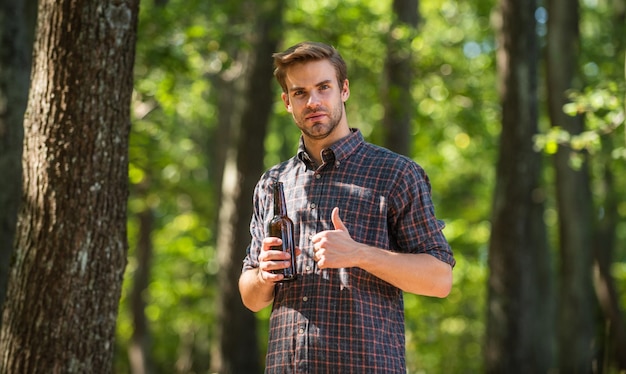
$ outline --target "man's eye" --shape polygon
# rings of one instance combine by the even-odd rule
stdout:
[[[304,92],[300,90],[298,91],[294,91],[293,95],[296,96],[300,96],[304,94]]]
[[[326,90],[330,88],[330,86],[325,84],[326,85],[321,85],[320,88],[322,90]]]

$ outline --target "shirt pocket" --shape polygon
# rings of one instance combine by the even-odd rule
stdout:
[[[339,200],[340,216],[348,229],[353,239],[359,242],[380,247],[387,248],[388,239],[387,232],[387,200],[385,196],[369,188],[356,185],[351,185],[343,199]]]

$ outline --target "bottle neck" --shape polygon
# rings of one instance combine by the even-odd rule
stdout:
[[[273,186],[274,208],[274,216],[287,216],[287,211],[283,185],[282,182],[275,181]]]

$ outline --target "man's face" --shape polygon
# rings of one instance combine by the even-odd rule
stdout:
[[[288,93],[283,93],[282,97],[287,109],[292,115],[296,124],[300,129],[305,137],[316,140],[325,139],[341,124],[348,126],[344,114],[344,103],[349,96],[349,88],[347,79],[343,84],[339,85],[334,67],[328,60],[319,60],[293,65],[287,70],[286,79]]]

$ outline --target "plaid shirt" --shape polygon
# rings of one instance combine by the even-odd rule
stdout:
[[[271,189],[272,179],[283,181],[289,217],[294,221],[295,241],[303,253],[297,258],[298,281],[277,285],[270,320],[269,342],[266,363],[266,373],[406,373],[405,354],[404,306],[401,290],[359,268],[319,269],[313,259],[312,237],[315,233],[334,228],[330,218],[333,207],[339,207],[340,215],[352,238],[358,242],[403,253],[427,253],[453,266],[455,262],[450,248],[441,231],[445,224],[436,219],[430,195],[430,185],[424,170],[412,160],[366,142],[358,130],[352,130],[351,135],[339,141],[322,152],[323,165],[315,170],[301,140],[299,150],[295,157],[270,169],[262,176],[255,189],[251,230],[252,240],[244,260],[243,271],[258,267],[258,257],[273,211]]]

